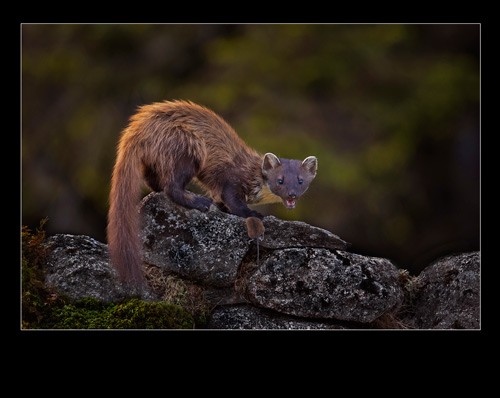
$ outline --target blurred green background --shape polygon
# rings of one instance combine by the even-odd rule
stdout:
[[[479,24],[437,24],[249,25],[45,25],[22,25],[22,224],[34,227],[47,215],[47,233],[86,234],[104,242],[110,178],[118,136],[139,105],[166,99],[187,99],[203,104],[223,116],[250,145],[262,153],[273,152],[283,157],[301,159],[313,154],[319,158],[318,176],[293,212],[280,205],[261,206],[261,212],[292,220],[301,220],[330,230],[351,243],[353,252],[385,257],[415,273],[438,256],[454,252],[479,249]]]

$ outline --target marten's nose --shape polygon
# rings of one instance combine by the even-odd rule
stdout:
[[[288,194],[288,197],[292,199],[296,199],[297,195],[293,192],[292,192]]]

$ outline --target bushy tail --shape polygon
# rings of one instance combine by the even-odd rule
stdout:
[[[138,234],[140,225],[138,206],[140,197],[142,180],[140,160],[137,153],[126,153],[127,151],[119,151],[113,172],[110,195],[109,199],[110,203],[107,229],[108,245],[111,263],[116,269],[121,280],[134,287],[142,287],[144,280],[141,257],[141,247]],[[129,147],[129,151],[135,151]]]

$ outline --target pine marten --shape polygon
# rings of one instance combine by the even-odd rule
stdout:
[[[163,192],[174,202],[185,207],[207,211],[212,203],[227,212],[246,218],[250,217],[263,218],[262,214],[250,209],[247,204],[263,204],[281,202],[289,209],[294,208],[299,197],[307,190],[317,171],[317,158],[309,155],[302,161],[279,158],[270,152],[262,156],[248,146],[222,118],[209,109],[188,101],[163,101],[140,107],[137,113],[131,117],[129,125],[124,130],[119,141],[116,162],[113,170],[109,200],[110,204],[107,230],[108,244],[111,262],[117,270],[121,281],[140,287],[144,281],[141,263],[141,249],[139,239],[139,216],[137,207],[139,203],[143,180],[154,191]],[[187,191],[186,187],[192,179],[208,193],[209,198]]]

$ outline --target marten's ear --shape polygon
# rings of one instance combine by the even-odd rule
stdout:
[[[318,163],[317,158],[314,156],[309,156],[304,159],[302,163],[302,167],[313,176],[315,176],[317,171]]]
[[[281,163],[278,157],[272,153],[266,153],[263,160],[262,167],[262,171],[263,175],[265,175],[271,170],[281,165]]]

